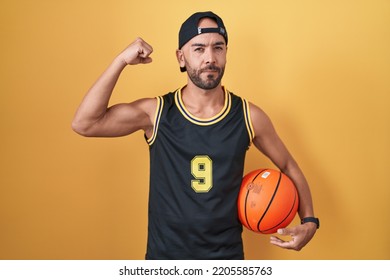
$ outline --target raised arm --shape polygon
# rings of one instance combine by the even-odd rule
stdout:
[[[149,134],[153,126],[153,117],[155,112],[156,102],[155,98],[148,98],[137,100],[131,103],[127,103],[117,104],[108,108],[109,101],[118,79],[124,68],[128,65],[132,65],[149,63],[153,60],[150,56],[153,50],[152,47],[140,38],[138,38],[117,56],[103,73],[88,91],[77,110],[72,123],[72,127],[74,131],[84,136],[93,137],[108,137],[123,136],[134,132],[143,128],[146,134]]]
[[[251,116],[256,136],[253,141],[254,145],[264,154],[284,173],[292,179],[297,189],[300,199],[298,212],[301,219],[307,217],[313,217],[314,213],[310,189],[307,181],[303,173],[297,163],[289,152],[284,144],[277,134],[269,118],[261,109],[250,103]],[[284,241],[274,236],[271,237],[271,243],[278,246],[288,249],[301,250],[312,238],[316,231],[316,224],[312,223],[307,223],[290,228],[280,229],[278,233],[291,236],[293,238],[288,241]]]

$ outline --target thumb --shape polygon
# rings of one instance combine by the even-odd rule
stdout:
[[[277,233],[281,235],[294,235],[293,230],[292,230],[288,228],[281,228],[277,230]]]
[[[140,57],[140,63],[145,64],[151,63],[152,62],[152,58],[150,57]]]

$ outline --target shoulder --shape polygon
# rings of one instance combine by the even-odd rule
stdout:
[[[158,101],[156,97],[147,97],[149,98],[144,98],[138,99],[132,102],[127,104],[127,107],[130,109],[135,109],[149,116],[153,116],[154,113],[156,109]]]
[[[263,135],[265,132],[274,130],[273,125],[270,118],[263,109],[253,103],[249,102],[250,115],[255,132],[256,135]]]
[[[268,119],[269,121],[269,119],[266,113],[259,107],[245,98],[244,98],[241,96],[236,94],[229,90],[224,87],[224,88],[230,95],[233,101],[237,101],[236,102],[240,101],[245,105],[243,106],[247,106],[250,113],[250,118],[251,116],[252,121],[257,121],[257,122],[261,121],[265,121]]]
[[[251,113],[252,119],[256,119],[258,121],[266,120],[270,118],[268,116],[265,112],[265,111],[255,104],[251,102],[248,102],[250,111]]]
[[[142,111],[149,117],[151,125],[152,124],[154,124],[154,120],[157,114],[161,113],[162,110],[164,106],[164,104],[171,103],[174,98],[174,93],[176,92],[169,92],[169,93],[162,95],[153,97],[143,98],[137,100],[131,103],[134,107],[135,106]]]
[[[176,91],[172,91],[165,94],[153,97],[142,98],[135,101],[131,103],[128,103],[132,106],[136,106],[150,116],[154,116],[156,112],[157,111],[162,108],[164,104],[169,103],[173,100],[174,100],[174,96]]]

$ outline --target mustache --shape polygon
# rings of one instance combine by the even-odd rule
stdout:
[[[201,69],[200,72],[201,73],[205,72],[206,71],[217,71],[219,73],[221,72],[221,68],[218,67],[214,65],[210,65],[206,67]]]

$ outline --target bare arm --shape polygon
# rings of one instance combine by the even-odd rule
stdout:
[[[152,60],[150,56],[153,50],[152,47],[140,38],[138,38],[116,57],[108,67],[88,91],[80,105],[75,115],[72,123],[72,127],[74,131],[84,136],[95,136],[110,137],[127,135],[141,129],[147,132],[151,130],[153,125],[152,119],[157,100],[148,98],[142,99],[126,104],[118,104],[108,108],[109,101],[118,79],[124,68],[128,65],[134,65],[142,63],[150,63]]]
[[[282,141],[277,134],[269,118],[261,109],[250,103],[251,116],[255,132],[254,145],[264,154],[271,159],[274,164],[284,173],[290,177],[296,186],[300,200],[299,209],[298,209],[300,218],[309,217],[313,217],[314,213],[312,199],[310,189],[307,181],[298,165]],[[308,224],[299,225],[290,229],[289,228],[281,229],[278,233],[292,236],[292,241],[284,241],[274,236],[271,239],[271,243],[284,248],[298,250],[302,249],[312,238],[316,231],[316,225],[313,223],[306,223]]]

